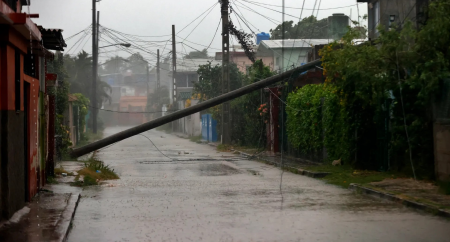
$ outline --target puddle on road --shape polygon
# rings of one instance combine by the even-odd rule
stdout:
[[[203,176],[224,176],[238,174],[242,173],[238,170],[234,168],[224,164],[200,164],[199,169],[200,175]]]
[[[238,161],[235,159],[228,159],[204,158],[193,158],[185,159],[175,158],[171,160],[163,160],[145,161],[137,161],[138,163],[143,164],[152,164],[171,163],[192,162],[201,161],[207,162],[210,161],[226,161],[231,162]]]

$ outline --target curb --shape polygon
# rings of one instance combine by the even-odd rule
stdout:
[[[58,221],[58,225],[57,229],[61,236],[59,237],[57,241],[62,242],[66,241],[70,231],[72,222],[79,202],[81,197],[80,194],[74,195],[72,194],[70,197],[67,205],[66,208],[61,216],[60,220]]]
[[[289,166],[284,166],[285,169],[293,173],[313,178],[322,178],[330,174],[331,173],[323,172],[313,172],[293,167]],[[279,166],[279,164],[269,160],[263,157],[259,157],[240,151],[232,149],[230,151],[237,152],[241,155],[247,158],[253,158],[251,157],[257,158],[267,163],[275,166]],[[210,146],[217,147],[217,145],[213,143],[208,143]]]
[[[415,209],[424,211],[429,212],[435,215],[443,217],[450,218],[450,212],[438,208],[433,206],[401,198],[393,194],[388,193],[379,191],[366,187],[360,186],[362,185],[351,183],[348,188],[356,193],[360,193],[372,196],[390,201],[396,202],[401,204]]]

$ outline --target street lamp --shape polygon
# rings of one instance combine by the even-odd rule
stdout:
[[[117,43],[119,44],[115,44],[99,47],[97,48],[103,48],[107,47],[120,45],[128,48],[129,47],[132,45],[129,43]]]

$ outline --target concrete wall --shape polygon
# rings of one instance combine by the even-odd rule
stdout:
[[[450,181],[450,122],[446,123],[442,123],[436,122],[434,125],[434,143],[435,151],[434,149],[435,157],[435,166],[436,178],[441,181]]]
[[[417,15],[416,2],[418,0],[399,0],[395,1],[389,0],[373,0],[368,2],[368,15],[369,25],[368,23],[369,31],[369,38],[375,38],[379,35],[376,33],[375,24],[377,23],[389,28],[390,20],[391,15],[395,16],[394,24],[398,25],[407,17],[408,19],[415,20]],[[374,12],[372,7],[376,1],[379,1],[380,10],[379,11],[380,15],[379,21],[374,19]]]

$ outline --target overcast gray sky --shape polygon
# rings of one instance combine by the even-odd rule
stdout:
[[[209,54],[211,55],[220,49],[220,28],[214,40],[213,39],[220,17],[220,5],[217,0],[103,0],[97,4],[97,8],[100,12],[100,24],[106,27],[127,34],[145,36],[171,35],[171,25],[176,24],[176,32],[180,31],[193,20],[215,4],[213,8],[182,31],[177,34],[177,42],[181,42],[187,37],[185,44],[177,44],[177,52],[184,53],[191,51],[195,48],[201,50],[212,42]],[[32,21],[47,28],[59,28],[64,30],[63,34],[65,38],[69,37],[87,28],[92,23],[92,0],[31,0],[30,13],[39,13],[41,17]],[[256,32],[267,32],[271,29],[276,27],[276,23],[281,23],[282,17],[281,10],[282,0],[230,0],[232,6],[239,15],[249,22],[249,26]],[[357,20],[358,11],[355,0],[306,0],[302,15],[302,19],[313,14],[320,20],[335,13],[343,13],[350,16],[353,20]],[[129,52],[139,52],[153,64],[156,58],[153,54],[159,48],[164,57],[170,52],[170,41],[163,52],[165,41],[170,39],[170,36],[156,37],[141,37],[127,36],[140,41],[162,41],[160,42],[135,42],[142,46],[130,48]],[[75,54],[83,49],[91,54],[92,42],[87,34],[83,40],[83,33],[67,41],[68,46],[65,53]],[[299,21],[303,0],[285,0],[286,10],[285,20]],[[109,47],[101,49],[100,62],[112,56],[119,55],[123,57],[129,57],[129,53],[122,51],[117,47]],[[243,29],[250,34],[250,31],[235,14],[230,14],[234,23],[239,29],[241,24]],[[359,4],[359,16],[367,15],[367,4]],[[108,33],[103,33],[102,37],[109,40]],[[105,41],[101,40],[100,46],[109,45]],[[114,38],[124,38],[116,32]],[[272,19],[271,21],[264,17]]]

